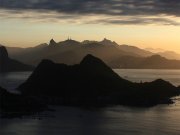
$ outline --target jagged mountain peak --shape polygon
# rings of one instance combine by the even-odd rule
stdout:
[[[49,43],[50,46],[53,46],[57,44],[54,39],[51,39]]]
[[[8,54],[7,50],[4,46],[0,46],[0,58],[4,59],[2,58],[8,58]]]
[[[60,45],[80,45],[80,42],[76,41],[77,40],[68,39],[64,41],[57,43]]]
[[[90,70],[95,69],[102,72],[103,71],[107,71],[108,73],[113,71],[110,69],[112,68],[110,68],[100,59],[90,54],[89,54],[87,55],[86,55],[80,63],[80,66],[85,67]]]
[[[119,45],[114,41],[112,41],[106,38],[103,39],[103,40],[99,42],[100,44],[107,45]]]
[[[1,46],[0,47],[0,72],[5,72],[20,71],[29,71],[33,70],[33,67],[22,63],[13,59],[9,58],[7,49],[5,48],[7,47]]]
[[[94,62],[92,63],[99,61],[97,62],[101,61],[101,60],[97,58],[90,54],[87,54],[83,59],[81,62],[81,64],[90,63],[91,63]]]

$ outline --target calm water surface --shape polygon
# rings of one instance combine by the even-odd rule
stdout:
[[[176,97],[176,103],[172,105],[159,105],[155,107],[151,108],[138,108],[119,106],[110,107],[98,109],[93,108],[89,108],[83,109],[84,108],[64,107],[56,107],[51,107],[57,110],[54,112],[45,112],[40,115],[44,116],[48,115],[48,117],[43,117],[40,119],[34,119],[31,117],[26,117],[22,119],[0,119],[0,135],[180,135],[180,104],[179,97]],[[158,78],[162,78],[169,81],[175,85],[180,85],[180,80],[177,78],[180,77],[180,71],[176,70],[131,70],[117,69],[116,72],[123,77],[127,79],[135,82],[144,81],[150,81]],[[24,72],[22,73],[10,73],[5,75],[0,75],[0,85],[5,87],[12,91],[16,87],[26,79],[31,73],[29,72]]]
[[[7,89],[9,91],[14,92],[14,90],[28,78],[32,72],[11,72],[9,73],[0,73],[0,86]]]
[[[114,71],[122,77],[128,80],[135,82],[147,82],[152,81],[156,79],[160,79],[160,78],[170,82],[175,85],[178,86],[180,85],[180,70],[165,70],[149,69],[138,69],[140,70],[134,69],[114,69]]]

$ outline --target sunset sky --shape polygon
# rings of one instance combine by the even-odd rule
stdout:
[[[93,40],[101,40],[105,37],[115,41],[120,44],[128,44],[137,46],[143,48],[162,48],[168,50],[173,50],[180,53],[180,0],[0,0],[0,43],[9,46],[18,46],[23,47],[34,46],[46,42],[53,38],[57,41],[65,40],[69,35],[73,39],[81,41],[86,39]]]

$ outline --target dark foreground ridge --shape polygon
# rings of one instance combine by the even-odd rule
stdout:
[[[22,63],[15,60],[9,58],[8,53],[5,47],[4,46],[0,46],[0,73],[2,72],[6,72],[21,71],[32,71],[33,69],[33,67]]]
[[[124,105],[137,106],[142,106],[147,107],[156,105],[162,103],[172,103],[171,97],[179,95],[179,88],[178,88],[163,80],[159,79],[149,83],[133,83],[124,79],[120,77],[110,68],[101,60],[91,55],[87,55],[81,62],[80,64],[70,66],[63,64],[56,64],[49,60],[43,60],[38,66],[26,82],[19,86],[18,90],[21,91],[23,96],[29,96],[37,98],[46,103],[51,104],[67,105],[88,106],[102,106],[120,104]]]

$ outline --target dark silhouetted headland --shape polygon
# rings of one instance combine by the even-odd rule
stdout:
[[[21,85],[17,88],[22,94],[15,94],[11,93],[4,89],[0,87],[0,114],[7,117],[15,117],[25,115],[30,115],[44,110],[48,108],[47,105],[53,104],[60,105],[81,106],[86,107],[91,106],[96,107],[112,105],[123,105],[143,107],[150,107],[159,104],[169,104],[174,102],[170,98],[179,94],[180,88],[176,87],[169,83],[163,80],[159,79],[152,82],[140,83],[133,83],[129,81],[122,78],[118,75],[109,67],[101,60],[91,55],[88,55],[78,64],[70,66],[63,64],[57,64],[49,60],[43,60],[37,67],[29,78]],[[4,51],[7,56],[6,50]]]
[[[21,85],[18,89],[22,92],[22,95],[28,96],[32,96],[52,104],[71,105],[90,105],[94,106],[101,105],[119,104],[135,106],[152,106],[161,103],[170,103],[172,102],[170,98],[174,96],[179,95],[179,88],[178,88],[163,80],[159,79],[149,83],[133,83],[124,79],[120,77],[109,67],[101,60],[91,55],[87,55],[79,64],[70,66],[63,64],[56,64],[49,60],[44,60],[40,63],[32,74],[26,82]]]
[[[33,67],[22,63],[15,60],[9,58],[8,53],[5,47],[4,46],[0,46],[0,73],[2,72],[6,72],[21,71],[32,71],[33,69]]]
[[[20,94],[16,94],[10,93],[6,90],[0,87],[0,112],[1,116],[10,117],[17,117],[23,115],[28,115],[36,113],[34,112],[39,112],[44,110],[46,107],[45,105],[41,103],[37,100],[36,99],[24,96],[23,96]]]

